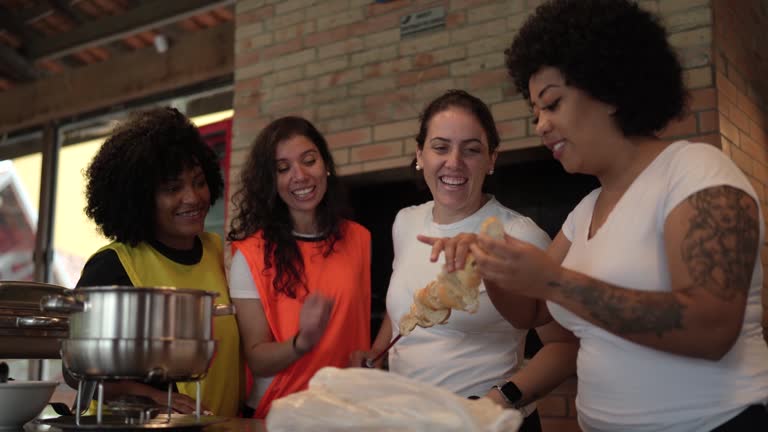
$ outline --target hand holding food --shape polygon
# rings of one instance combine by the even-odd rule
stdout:
[[[409,312],[401,318],[399,325],[400,335],[407,335],[418,325],[425,328],[446,322],[451,313],[451,309],[462,310],[474,314],[478,309],[479,287],[481,280],[475,268],[475,259],[471,253],[467,258],[463,267],[455,272],[448,272],[445,265],[436,279],[429,283],[414,294],[414,301]],[[481,232],[493,238],[504,238],[504,228],[500,221],[493,216],[484,221],[481,227]],[[443,242],[443,247],[451,248],[451,242]],[[455,256],[444,249],[446,255]]]

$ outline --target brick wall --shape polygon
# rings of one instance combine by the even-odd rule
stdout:
[[[288,114],[302,115],[313,121],[327,137],[342,176],[408,166],[415,150],[416,116],[428,101],[449,88],[463,88],[483,98],[492,108],[502,136],[502,152],[540,145],[531,128],[527,104],[515,93],[503,67],[503,51],[510,43],[516,30],[541,0],[400,0],[378,4],[371,0],[239,0],[236,7],[235,76],[235,110],[231,181],[235,182],[249,144],[264,125],[273,119]],[[765,0],[739,0],[737,10],[725,0],[640,0],[642,6],[661,15],[685,67],[686,82],[692,91],[691,112],[686,118],[669,126],[663,134],[666,139],[688,138],[706,142],[723,148],[745,169],[764,198],[768,177],[766,168],[765,109],[759,109],[757,89],[747,86],[747,79],[765,75],[765,64],[753,68],[754,49],[765,46],[765,35],[758,31],[760,23],[765,24]],[[573,401],[575,381],[569,381],[540,404],[546,431],[577,431]],[[399,31],[399,16],[442,5],[446,12],[446,28],[401,39]],[[713,10],[727,9],[728,21],[713,18]],[[745,12],[742,4],[752,5]]]
[[[729,155],[747,175],[760,197],[763,214],[768,214],[768,203],[766,199],[768,184],[768,79],[768,34],[764,31],[768,24],[768,2],[759,0],[741,0],[737,2],[722,0],[715,0],[713,4],[714,18],[714,33],[713,56],[716,67],[715,84],[717,95],[717,109],[722,150]],[[763,301],[764,309],[763,320],[764,336],[768,343],[768,278],[763,286]],[[764,248],[762,256],[764,271],[768,275],[768,254]]]

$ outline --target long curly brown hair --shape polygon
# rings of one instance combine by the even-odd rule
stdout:
[[[304,278],[304,263],[296,240],[293,235],[293,223],[287,206],[277,193],[276,151],[278,144],[295,136],[304,136],[315,144],[324,162],[329,175],[327,179],[327,191],[315,211],[319,229],[326,234],[323,247],[323,256],[331,255],[335,244],[343,237],[342,224],[348,209],[343,191],[335,169],[335,165],[325,139],[312,123],[303,118],[290,116],[275,120],[263,129],[254,141],[247,161],[240,174],[240,187],[232,196],[234,215],[227,239],[231,241],[242,240],[261,231],[264,241],[264,273],[274,267],[273,289],[278,293],[295,299],[301,287],[306,293],[306,282]]]

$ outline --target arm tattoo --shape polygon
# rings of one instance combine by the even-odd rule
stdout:
[[[683,259],[691,275],[695,287],[703,288],[723,301],[732,301],[748,292],[757,255],[759,232],[758,212],[753,198],[744,192],[729,186],[722,186],[703,190],[690,197],[688,201],[694,209],[694,213],[690,220],[690,226],[682,243],[681,251]]]
[[[689,197],[687,201],[694,209],[689,225],[681,246],[682,256],[694,283],[682,290],[689,292],[699,288],[706,290],[724,301],[732,301],[748,292],[758,248],[759,224],[756,203],[747,193],[729,186],[722,186],[703,190]],[[551,286],[560,287],[562,295],[583,305],[589,316],[606,329],[615,333],[638,333],[653,332],[660,338],[666,331],[683,328],[683,314],[685,306],[667,292],[649,292],[620,288],[589,278],[583,281],[549,282]]]
[[[684,306],[672,298],[665,292],[653,292],[641,291],[619,288],[594,280],[587,280],[582,283],[578,281],[561,283],[553,281],[548,283],[552,286],[559,286],[563,295],[580,303],[594,320],[608,330],[615,333],[638,333],[655,332],[660,338],[665,331],[683,328],[682,318]]]

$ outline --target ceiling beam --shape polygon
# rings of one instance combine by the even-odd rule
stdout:
[[[158,28],[201,13],[225,6],[234,4],[236,0],[191,0],[179,1],[157,0],[147,0],[136,7],[118,15],[104,17],[87,22],[71,31],[42,40],[30,40],[26,50],[31,59],[37,60],[58,58],[91,46],[102,46],[139,32]]]
[[[84,14],[75,8],[73,8],[69,0],[48,0],[47,2],[55,11],[69,19],[79,25],[81,25],[89,20]]]
[[[234,43],[234,23],[230,22],[189,34],[178,40],[162,55],[151,49],[139,50],[111,58],[106,61],[48,76],[31,83],[15,86],[1,93],[0,114],[0,134],[27,129],[52,121],[118,105],[149,96],[231,75],[234,68],[234,50],[221,47],[232,47]]]
[[[4,72],[10,78],[15,81],[30,81],[39,77],[39,74],[31,63],[13,49],[5,45],[0,43],[0,71]]]

